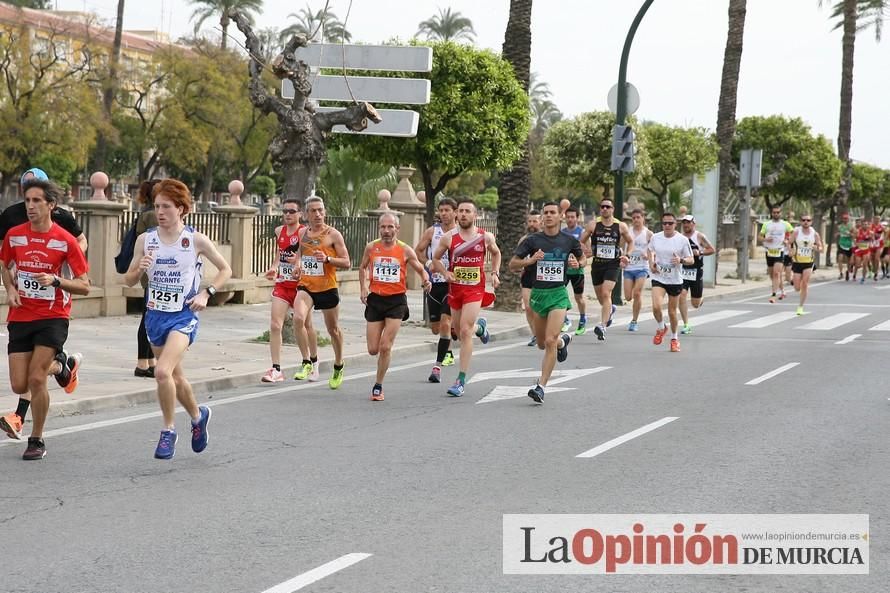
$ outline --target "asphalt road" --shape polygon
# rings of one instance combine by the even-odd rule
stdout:
[[[0,469],[6,477],[0,504],[5,592],[149,592],[278,593],[335,591],[339,593],[638,591],[714,592],[886,591],[890,570],[887,558],[890,408],[886,371],[890,316],[890,282],[861,286],[835,282],[813,287],[805,317],[779,315],[794,310],[797,301],[769,305],[761,294],[706,304],[693,318],[694,334],[681,337],[681,354],[650,344],[655,322],[645,321],[636,335],[616,323],[602,343],[591,333],[574,340],[542,407],[523,395],[540,363],[539,353],[520,340],[478,346],[466,397],[446,397],[448,383],[428,384],[429,355],[396,359],[385,384],[386,402],[369,402],[372,368],[349,368],[341,390],[292,382],[215,393],[208,403],[214,408],[208,451],[196,456],[189,448],[186,417],[178,415],[181,438],[174,461],[152,459],[160,423],[155,406],[50,420],[45,461],[21,462],[21,445],[5,440],[0,447]],[[871,573],[866,576],[517,576],[502,572],[502,517],[509,513],[869,513]],[[660,420],[658,427],[605,450],[596,447]],[[452,382],[457,367],[448,368],[442,380]]]

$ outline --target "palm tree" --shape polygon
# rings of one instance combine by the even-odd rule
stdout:
[[[525,229],[525,220],[531,189],[531,182],[529,152],[529,143],[527,139],[520,157],[511,170],[502,173],[498,190],[498,226],[497,243],[502,253],[508,254],[513,252]],[[508,20],[502,52],[503,58],[512,65],[517,79],[528,92],[530,77],[531,27],[532,0],[511,0]],[[508,272],[506,267],[509,257],[504,257],[502,261],[504,272],[497,306],[504,310],[517,310],[520,300],[519,276]]]
[[[718,161],[720,169],[718,212],[722,215],[726,208],[732,184],[732,147],[736,124],[736,111],[738,84],[743,44],[744,29],[746,17],[746,0],[729,0],[728,17],[729,17],[727,41],[725,49],[718,109],[716,132],[719,149]],[[719,246],[722,225],[718,225],[716,242]],[[738,249],[739,259],[743,250]]]
[[[191,5],[197,5],[191,17],[195,22],[194,31],[196,35],[206,20],[219,14],[220,18],[219,22],[222,30],[221,41],[221,49],[227,49],[227,29],[230,23],[229,11],[236,10],[244,14],[251,23],[253,23],[253,13],[262,11],[263,0],[190,0]]]
[[[284,41],[297,34],[305,35],[309,41],[316,42],[338,43],[349,42],[352,37],[345,27],[345,23],[341,22],[331,10],[319,10],[314,13],[308,5],[297,13],[288,14],[288,18],[296,18],[297,22],[287,27],[281,31],[280,40]]]
[[[439,14],[419,23],[419,27],[416,36],[425,35],[427,39],[432,40],[450,41],[463,39],[474,43],[476,33],[470,19],[462,16],[460,12],[453,12],[449,6],[445,9],[439,9]]]
[[[543,140],[544,135],[552,124],[562,119],[562,114],[554,102],[550,99],[552,95],[548,83],[538,80],[538,74],[534,72],[530,73],[528,93],[530,100],[529,104],[532,127],[531,134],[532,149]]]

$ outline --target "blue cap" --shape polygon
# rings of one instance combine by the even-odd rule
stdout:
[[[31,168],[24,172],[21,177],[20,182],[21,185],[24,185],[25,181],[25,175],[32,174],[34,178],[44,181],[48,181],[49,179],[46,173],[42,169],[34,167],[36,168]]]

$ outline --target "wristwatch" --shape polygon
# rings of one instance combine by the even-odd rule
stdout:
[[[324,263],[329,263],[331,258],[330,258],[329,254],[328,256],[326,256],[324,261],[326,262]]]
[[[212,285],[208,285],[205,289],[211,298],[212,297],[217,293],[217,292],[216,288]]]
[[[51,284],[52,287],[59,288],[61,283],[61,279],[57,276],[54,276],[53,280]]]

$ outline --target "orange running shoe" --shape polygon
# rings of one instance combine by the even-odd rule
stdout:
[[[22,425],[23,427],[22,419],[14,412],[0,418],[0,428],[11,438],[17,440],[21,440],[22,436]]]
[[[372,390],[370,398],[371,401],[384,401],[384,395],[382,386],[375,385]]]
[[[670,344],[670,351],[673,352],[680,352],[680,347],[679,340],[677,339],[671,339]]]
[[[668,327],[666,327],[657,330],[653,338],[653,344],[658,345],[662,344],[664,335],[665,335]]]

